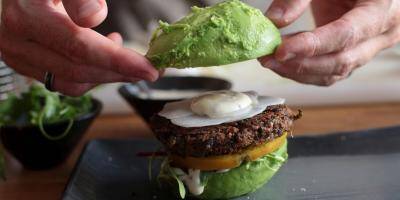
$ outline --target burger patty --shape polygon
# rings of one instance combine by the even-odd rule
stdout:
[[[158,115],[154,116],[151,120],[151,127],[157,137],[164,145],[167,151],[173,154],[184,156],[202,157],[229,154],[234,154],[242,151],[250,147],[259,145],[272,140],[277,137],[281,136],[286,132],[290,132],[292,127],[293,121],[301,117],[301,110],[297,114],[292,111],[285,105],[268,106],[265,111],[251,118],[233,122],[225,123],[218,125],[188,128],[178,126],[172,123],[167,119]]]

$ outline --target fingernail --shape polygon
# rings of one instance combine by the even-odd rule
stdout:
[[[148,72],[143,72],[139,74],[142,74],[138,76],[140,77],[139,78],[143,80],[146,80],[152,82],[156,81],[158,77],[158,75],[154,73]]]
[[[284,12],[281,8],[273,8],[269,10],[268,10],[266,14],[268,18],[276,20],[279,20],[283,18]]]
[[[279,67],[279,63],[274,59],[268,59],[263,62],[264,67],[268,68],[272,70],[277,69]]]
[[[79,8],[78,13],[78,17],[82,19],[93,15],[100,11],[102,8],[98,0],[88,0]]]
[[[283,58],[278,61],[284,62],[292,59],[296,57],[296,54],[292,53],[287,53]]]
[[[151,78],[150,76],[149,81],[154,82],[159,78],[159,77],[158,73],[157,75],[151,75]]]

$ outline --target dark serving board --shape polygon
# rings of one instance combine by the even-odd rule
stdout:
[[[315,137],[296,137],[289,140],[289,160],[271,181],[255,193],[235,199],[242,200],[313,200],[318,199],[341,200],[400,200],[400,127],[392,127],[390,128],[369,130],[350,133],[340,133]],[[153,151],[161,146],[156,140],[94,140],[89,143],[84,150],[65,190],[63,200],[149,200],[154,199],[171,200],[176,198],[158,189],[157,184],[148,179],[148,159],[135,156],[139,152]],[[153,174],[156,175],[159,164],[155,163],[153,169]]]

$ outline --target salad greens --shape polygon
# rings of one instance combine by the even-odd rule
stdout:
[[[59,94],[50,92],[43,87],[38,85],[32,85],[28,91],[24,93],[19,97],[15,95],[11,95],[8,99],[3,102],[0,102],[0,126],[11,125],[34,125],[39,127],[45,137],[51,140],[55,140],[63,138],[68,132],[68,130],[72,125],[74,118],[78,116],[89,112],[92,107],[91,97],[87,95],[78,98],[60,96]],[[71,121],[65,133],[57,137],[51,136],[44,130],[44,124],[51,124],[65,120]]]
[[[59,140],[65,137],[69,132],[74,122],[74,119],[78,116],[89,112],[92,108],[92,102],[91,97],[87,95],[85,96],[75,98],[71,97],[62,96],[56,93],[53,93],[47,90],[43,87],[39,85],[32,85],[27,92],[23,93],[19,96],[12,94],[9,98],[2,102],[0,102],[0,127],[5,126],[22,126],[29,125],[38,126],[43,136],[50,140]],[[69,121],[68,125],[62,134],[55,136],[46,132],[44,125],[55,123],[61,121]],[[4,160],[1,150],[0,153],[0,177],[4,172]]]

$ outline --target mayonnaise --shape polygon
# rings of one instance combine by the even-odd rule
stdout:
[[[251,118],[261,113],[269,106],[284,104],[285,99],[267,96],[261,96],[254,92],[243,92],[243,93],[231,91],[214,91],[194,98],[176,102],[167,103],[159,114],[159,115],[168,119],[175,125],[188,128],[193,127],[200,127],[216,125]]]
[[[201,171],[198,169],[189,169],[187,174],[182,170],[178,168],[173,168],[173,169],[178,176],[178,177],[185,185],[188,189],[190,193],[196,196],[202,194],[204,191],[204,187],[201,183],[201,181],[200,177]]]
[[[217,170],[216,173],[225,173],[231,170],[232,169],[227,168],[229,169],[225,169]]]
[[[252,99],[248,95],[244,93],[232,91],[224,90],[226,91],[219,91],[209,92],[202,95],[193,99],[190,106],[192,111],[198,115],[207,116],[211,118],[220,118],[232,116],[232,112],[233,113],[243,110],[250,107],[253,103]]]

